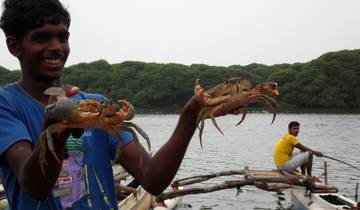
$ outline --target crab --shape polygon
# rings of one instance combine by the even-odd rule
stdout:
[[[45,110],[47,117],[58,120],[60,121],[49,126],[40,134],[39,153],[39,162],[42,174],[45,176],[44,166],[48,165],[46,158],[46,153],[47,147],[58,163],[61,163],[60,159],[57,157],[53,143],[52,134],[67,128],[98,128],[103,129],[119,140],[121,149],[122,144],[122,138],[117,131],[124,130],[131,132],[136,140],[137,136],[134,129],[145,139],[148,146],[148,150],[151,151],[151,144],[148,136],[139,126],[129,121],[135,116],[135,110],[132,104],[125,100],[119,100],[115,102],[107,101],[101,101],[89,99],[81,100],[63,100],[64,92],[60,91],[59,88],[51,88],[44,92],[46,94],[57,98],[58,102],[47,106]]]
[[[277,106],[275,100],[267,95],[275,96],[279,95],[278,88],[278,84],[275,82],[271,82],[258,85],[254,88],[251,88],[251,82],[241,77],[235,77],[229,79],[222,83],[206,91],[200,86],[199,78],[195,82],[195,89],[194,87],[195,98],[202,106],[197,118],[196,123],[199,129],[200,144],[202,148],[202,135],[206,119],[211,119],[215,127],[223,134],[215,119],[217,117],[232,114],[237,115],[243,113],[241,120],[235,125],[239,125],[245,118],[246,114],[246,107],[248,104],[260,102],[265,104],[269,111],[273,113],[273,119],[271,123],[275,121]]]

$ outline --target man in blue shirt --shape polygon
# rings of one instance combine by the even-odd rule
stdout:
[[[55,85],[59,81],[70,50],[68,40],[69,36],[70,16],[68,12],[58,0],[4,0],[3,5],[3,11],[0,21],[0,26],[4,31],[9,52],[19,60],[22,72],[22,78],[17,82],[0,88],[0,175],[5,187],[10,206],[12,210],[40,209],[117,209],[116,202],[111,162],[116,156],[118,141],[101,129],[67,129],[58,132],[53,135],[55,151],[63,164],[58,163],[48,150],[46,156],[48,164],[45,168],[46,178],[42,175],[39,164],[39,137],[42,130],[57,121],[45,117],[45,108],[49,103],[49,97],[43,94],[44,90]],[[183,108],[177,126],[166,144],[150,158],[144,148],[137,143],[131,133],[124,131],[120,133],[125,145],[121,152],[120,164],[149,192],[156,195],[162,192],[170,183],[177,172],[196,127],[196,117],[201,106],[192,97]],[[100,95],[80,92],[78,88],[71,86],[65,86],[66,96],[78,99],[106,99]],[[67,155],[65,159],[65,150]]]

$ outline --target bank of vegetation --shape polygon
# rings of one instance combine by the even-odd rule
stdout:
[[[186,65],[171,63],[164,64],[133,61],[128,61],[116,64],[109,64],[105,59],[89,63],[81,63],[67,67],[64,72],[63,82],[78,86],[84,91],[103,94],[113,99],[126,99],[130,101],[140,110],[147,112],[171,112],[176,113],[193,94],[194,83],[195,79],[199,78],[203,87],[207,88],[219,83],[230,77],[241,76],[250,80],[253,84],[274,81],[279,84],[280,95],[276,98],[280,111],[290,111],[315,110],[319,111],[330,110],[339,110],[353,112],[359,112],[360,108],[360,50],[345,50],[336,52],[329,52],[311,61],[304,63],[266,65],[253,63],[245,66],[235,65],[226,67],[201,64]],[[21,71],[15,70],[11,71],[0,66],[0,85],[8,84],[19,79]]]

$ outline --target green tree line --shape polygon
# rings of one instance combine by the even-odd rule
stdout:
[[[109,64],[105,59],[89,63],[81,63],[67,67],[64,69],[63,83],[71,84],[80,87],[82,91],[103,94],[112,99],[126,99],[133,103],[136,108],[148,112],[177,112],[193,94],[195,78],[199,78],[202,86],[206,89],[224,81],[225,79],[236,76],[241,76],[251,81],[253,85],[272,81],[278,83],[280,95],[276,98],[280,111],[308,109],[343,109],[356,111],[360,109],[360,50],[346,50],[327,53],[315,59],[305,63],[266,65],[253,63],[245,66],[235,65],[226,67],[201,64],[184,65],[173,63],[149,63],[134,61],[128,61],[116,64]],[[11,71],[0,66],[0,85],[3,86],[19,79],[21,73],[18,69]]]

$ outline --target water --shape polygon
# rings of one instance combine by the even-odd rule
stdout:
[[[288,122],[295,120],[301,122],[300,131],[298,138],[301,143],[313,149],[321,151],[325,154],[345,161],[360,168],[360,160],[359,156],[360,148],[359,134],[360,128],[360,115],[312,114],[278,114],[274,124],[270,125],[272,118],[272,114],[249,113],[243,123],[236,127],[235,124],[240,120],[240,116],[229,116],[217,118],[218,125],[222,128],[224,136],[212,125],[211,121],[207,120],[203,136],[203,150],[199,143],[198,131],[196,131],[175,179],[229,170],[240,170],[247,166],[251,169],[274,169],[272,153],[274,145],[278,139],[286,133]],[[251,186],[245,186],[238,196],[236,189],[231,189],[196,195],[186,195],[183,199],[183,206],[179,209],[189,209],[200,210],[211,209],[216,210],[229,209],[265,209],[270,210],[291,209],[289,191],[279,193],[263,191]],[[332,160],[315,157],[313,168],[313,176],[320,176],[323,172],[323,160],[328,161],[328,177],[329,183],[338,187],[341,193],[350,198],[354,198],[356,182],[360,182],[360,171]],[[179,115],[137,115],[133,121],[145,130],[152,140],[153,151],[157,150],[167,141],[175,127]],[[225,180],[231,180],[239,177],[228,177],[211,180],[203,184],[196,185],[202,187],[221,183]]]

